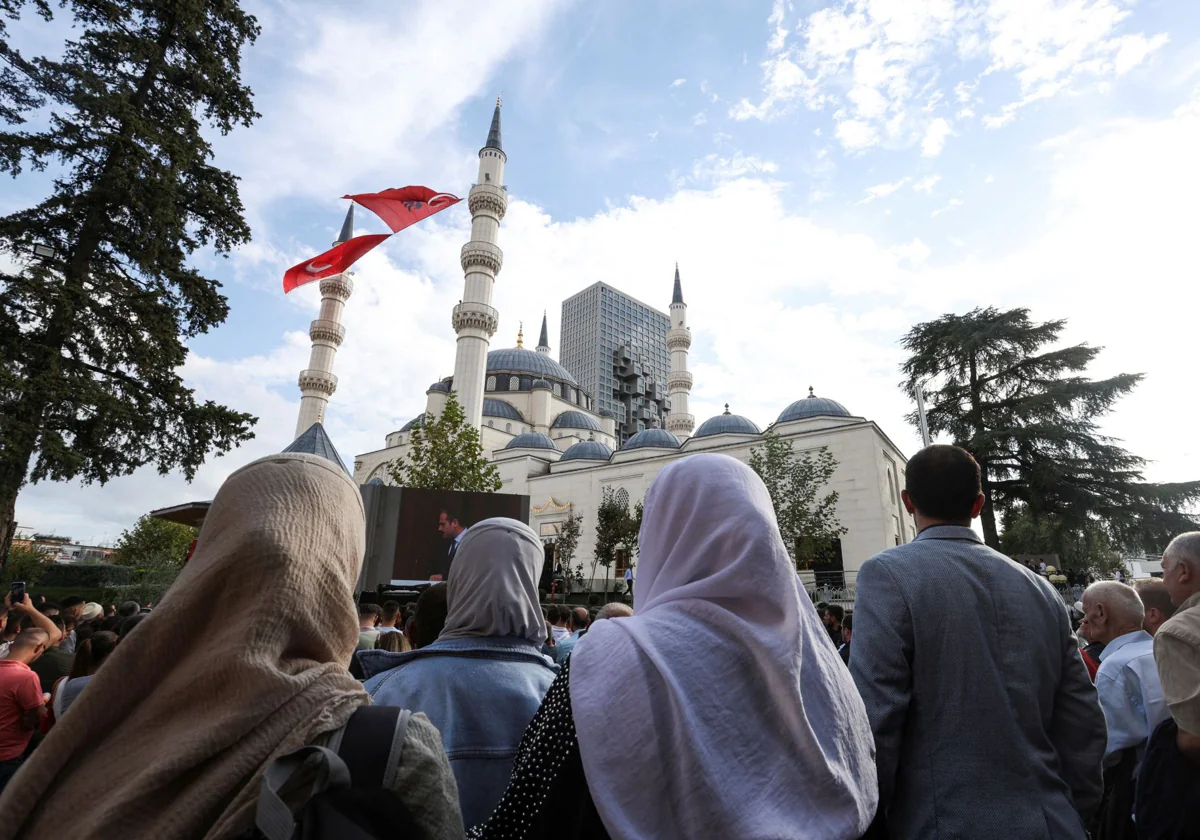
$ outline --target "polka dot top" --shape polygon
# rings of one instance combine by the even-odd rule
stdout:
[[[533,840],[537,838],[605,840],[609,837],[594,806],[583,771],[572,713],[569,688],[570,657],[567,658],[522,738],[508,787],[490,818],[467,833],[470,840]]]

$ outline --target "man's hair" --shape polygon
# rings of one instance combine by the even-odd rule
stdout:
[[[843,630],[850,630],[852,633],[853,627],[853,612],[845,615],[841,621],[841,625]]]
[[[1155,579],[1137,581],[1134,587],[1147,613],[1151,609],[1157,609],[1166,618],[1170,618],[1175,610],[1170,594],[1166,586],[1161,580]]]
[[[822,601],[816,603],[815,607],[818,613],[819,614],[823,613],[828,606],[827,602]]]
[[[399,603],[393,600],[389,600],[383,604],[382,611],[382,615],[384,619],[390,622],[394,622],[399,616],[401,612],[401,607]]]
[[[144,612],[140,612],[136,614],[124,619],[117,630],[117,634],[119,638],[123,639],[141,622],[148,617],[149,613]]]
[[[79,645],[77,650],[70,675],[72,680],[93,674],[114,650],[120,640],[117,634],[109,631],[97,631]]]
[[[546,613],[548,621],[555,625],[560,620],[561,610],[560,605],[553,603],[549,605]]]
[[[844,608],[836,604],[826,606],[826,613],[834,617],[840,623],[845,617],[845,612]]]
[[[49,615],[51,610],[56,610],[61,612],[62,608],[60,604],[53,602],[47,601],[38,609],[45,615]]]
[[[968,452],[960,447],[947,445],[932,445],[919,451],[908,461],[905,471],[905,488],[914,506],[925,517],[949,521],[970,521],[972,508],[981,491],[981,474],[979,465]]]
[[[441,509],[438,516],[444,515],[446,518],[448,523],[458,523],[461,527],[463,524],[458,516],[445,509]]]
[[[1175,558],[1177,562],[1184,562],[1193,570],[1200,571],[1200,531],[1193,531],[1180,534],[1173,539],[1164,552],[1164,557],[1169,556]]]
[[[360,619],[369,616],[379,616],[382,611],[378,604],[360,602],[358,605],[358,615]]]
[[[60,615],[56,614],[47,618],[61,631],[65,634],[65,626],[66,624],[64,618]]]
[[[571,624],[576,629],[582,629],[587,627],[590,621],[590,617],[587,608],[583,607],[576,607],[571,613]]]
[[[626,617],[631,617],[634,613],[631,607],[621,602],[611,602],[604,605],[600,610],[596,617],[596,621]]]
[[[86,603],[86,599],[79,596],[71,595],[62,599],[61,604],[62,609],[69,609],[82,604]]]
[[[1106,605],[1113,617],[1114,621],[1140,626],[1144,620],[1145,610],[1141,599],[1133,587],[1118,581],[1105,580],[1091,584],[1084,592],[1085,597],[1090,595],[1092,600]]]
[[[129,600],[122,603],[117,610],[117,615],[123,618],[128,618],[138,613],[141,608],[137,601]]]
[[[29,627],[22,630],[11,643],[11,649],[28,648],[34,648],[40,645],[48,645],[49,641],[49,635],[45,630],[35,627]]]
[[[448,612],[447,593],[447,584],[439,583],[429,587],[422,592],[417,601],[417,608],[413,618],[414,625],[412,643],[415,648],[424,647],[436,641],[444,626]]]

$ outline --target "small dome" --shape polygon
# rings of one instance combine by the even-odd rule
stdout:
[[[485,398],[482,410],[482,416],[495,417],[524,422],[523,418],[519,411],[509,403],[502,400],[491,398]]]
[[[831,399],[816,397],[810,386],[808,397],[798,400],[787,407],[775,422],[780,423],[820,416],[849,417],[853,416],[843,405]]]
[[[487,355],[486,366],[487,373],[523,373],[537,375],[577,386],[577,382],[570,372],[546,354],[522,348],[508,348],[490,351]]]
[[[533,380],[531,387],[534,389],[552,390],[552,383],[544,378],[538,378]]]
[[[544,434],[533,432],[528,432],[517,435],[503,449],[542,449],[557,450],[557,446],[553,440]]]
[[[601,442],[593,440],[579,442],[568,448],[559,461],[580,460],[607,461],[612,456],[612,451],[608,446]]]
[[[704,421],[695,432],[693,437],[702,437],[723,434],[754,435],[761,435],[761,429],[748,418],[730,413],[728,404],[726,404],[724,413]]]
[[[598,412],[598,416],[605,419],[615,419],[615,413],[610,410],[606,409],[602,409]]]
[[[425,415],[421,414],[404,425],[399,431],[402,432],[407,432],[420,427],[424,427],[425,423]]]
[[[447,380],[442,380],[432,384],[427,390],[427,393],[432,392],[450,392],[451,388],[451,383]]]
[[[593,431],[601,431],[601,427],[593,418],[582,412],[570,410],[560,413],[551,424],[551,428],[583,429]]]
[[[680,447],[681,443],[675,435],[664,429],[658,428],[652,428],[636,433],[621,447],[621,451],[643,448],[665,448],[676,449]]]

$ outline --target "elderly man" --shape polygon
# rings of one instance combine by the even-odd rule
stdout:
[[[1147,579],[1136,582],[1135,588],[1143,604],[1145,615],[1142,628],[1152,636],[1155,636],[1159,628],[1174,614],[1175,610],[1169,591],[1163,582],[1158,579]]]

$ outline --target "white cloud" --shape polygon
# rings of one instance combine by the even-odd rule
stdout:
[[[729,155],[711,153],[695,161],[691,172],[685,177],[674,177],[674,182],[678,188],[693,185],[718,184],[748,176],[775,175],[779,170],[778,163],[752,155],[745,155],[739,152],[734,152]]]
[[[940,174],[934,174],[916,181],[913,185],[913,191],[930,194],[935,186],[941,179]]]
[[[686,78],[677,78],[668,86],[671,88],[677,88],[685,84],[687,80]]]
[[[945,206],[944,206],[931,212],[931,219],[936,218],[941,215],[963,205],[963,200],[956,198],[951,198]]]
[[[885,198],[898,190],[908,182],[908,177],[895,182],[878,184],[865,189],[866,197],[861,200],[858,204],[866,204],[880,198]]]
[[[707,122],[707,118],[705,112],[699,112],[693,116],[692,122],[693,126],[704,126]]]
[[[925,262],[932,252],[930,248],[917,237],[910,242],[893,248],[892,251],[897,257],[908,262],[912,266],[918,266]]]
[[[1122,33],[1130,13],[1126,0],[928,0],[918,3],[901,0],[846,0],[799,16],[795,29],[799,37],[789,42],[785,8],[775,4],[769,23],[771,29],[758,101],[742,97],[728,112],[733,120],[771,119],[798,103],[813,110],[836,107],[853,127],[846,132],[857,150],[881,143],[892,147],[920,143],[925,156],[937,155],[950,131],[944,119],[932,116],[946,97],[940,85],[952,86],[959,117],[971,117],[982,100],[977,91],[979,76],[964,59],[987,61],[985,75],[1006,73],[1016,78],[1020,93],[1015,99],[988,103],[993,112],[984,118],[986,127],[998,128],[1014,120],[1020,108],[1087,84],[1125,75],[1169,41],[1166,34]],[[956,79],[944,78],[948,70],[969,76]]]
[[[942,152],[946,139],[952,132],[949,122],[943,118],[936,118],[929,123],[921,143],[921,156],[926,157],[936,157]]]
[[[834,134],[846,150],[853,151],[864,149],[879,143],[879,135],[875,127],[865,120],[850,119],[837,122]]]

